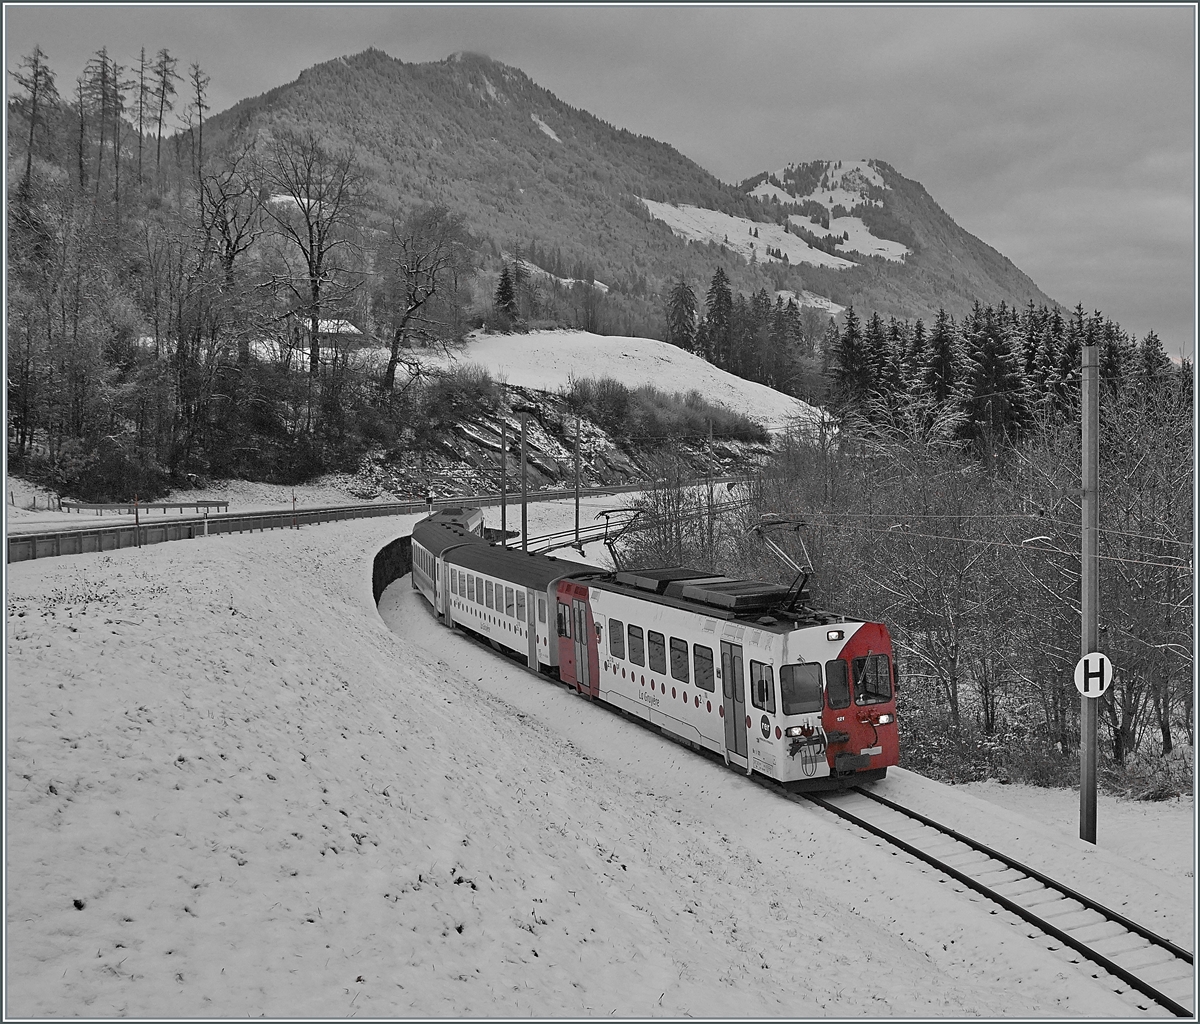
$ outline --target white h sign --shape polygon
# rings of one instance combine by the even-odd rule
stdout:
[[[1110,687],[1113,676],[1113,665],[1105,654],[1094,652],[1081,657],[1074,670],[1074,682],[1077,689],[1084,697],[1101,697]]]

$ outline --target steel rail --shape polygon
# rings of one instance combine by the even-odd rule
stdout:
[[[851,787],[861,795],[897,811],[947,835],[968,846],[1026,875],[1074,900],[1154,944],[1168,951],[1174,956],[1191,964],[1195,963],[1193,953],[1150,930],[1144,926],[1076,891],[1047,875],[918,812],[903,806],[887,798],[858,787]]]
[[[900,838],[862,816],[839,806],[822,795],[809,793],[798,795],[863,829],[947,875],[1052,937],[1177,1016],[1191,1019],[1195,1013],[1132,972],[1017,902],[906,840]],[[886,804],[894,811],[928,826],[1036,880],[1043,881],[1031,870],[950,829],[892,802],[866,794],[854,786],[855,791]],[[1043,884],[1071,899],[1079,899],[1078,895],[1048,878]],[[1098,906],[1091,906],[1101,915],[1124,926],[1121,916]],[[1159,945],[1172,950],[1180,948],[1161,938]],[[1180,951],[1190,965],[1192,958],[1185,950]]]

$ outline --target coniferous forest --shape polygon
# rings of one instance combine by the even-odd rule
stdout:
[[[505,330],[560,326],[659,337],[733,372],[822,407],[824,428],[787,438],[771,464],[747,480],[749,501],[733,515],[634,539],[636,556],[770,576],[778,572],[745,537],[763,511],[802,517],[818,603],[889,623],[902,658],[905,754],[910,766],[963,776],[987,774],[1045,782],[1068,782],[1078,741],[1078,702],[1069,673],[1078,655],[1079,383],[1082,346],[1099,346],[1102,382],[1101,637],[1119,675],[1101,711],[1111,769],[1134,772],[1143,793],[1171,793],[1179,749],[1192,745],[1193,368],[1171,362],[1153,331],[1138,340],[1098,312],[980,300],[966,314],[907,319],[849,308],[840,319],[776,294],[795,281],[709,247],[707,284],[676,254],[654,273],[636,269],[599,287],[593,266],[544,238],[486,235],[454,201],[398,202],[379,161],[294,122],[275,121],[251,133],[209,124],[208,75],[159,49],[125,68],[100,49],[68,88],[39,49],[19,61],[8,108],[8,466],[70,496],[95,500],[156,497],[191,480],[232,477],[296,483],[332,469],[351,469],[367,451],[401,449],[423,434],[433,394],[442,413],[455,403],[422,360],[428,348],[456,346],[475,327]],[[677,480],[650,491],[650,510],[704,502]]]

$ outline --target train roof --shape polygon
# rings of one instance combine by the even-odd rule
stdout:
[[[447,553],[445,557],[447,563],[509,581],[522,586],[543,590],[552,582],[560,578],[604,574],[606,569],[572,560],[562,560],[546,555],[524,552],[491,543],[478,543],[463,546]]]
[[[785,601],[791,606],[791,587],[764,581],[738,579],[680,567],[661,569],[619,571],[605,578],[589,581],[589,586],[693,612],[713,618],[737,621],[779,631],[787,631],[802,626],[844,621],[845,617],[808,606],[809,591],[804,588],[794,606],[785,609]]]
[[[448,516],[444,518],[431,517],[417,522],[412,529],[412,538],[427,550],[439,557],[448,549],[463,544],[472,544],[483,545],[487,543],[477,534],[467,528],[461,519]]]

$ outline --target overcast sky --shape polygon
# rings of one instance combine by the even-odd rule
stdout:
[[[730,183],[792,161],[876,157],[919,182],[958,223],[1007,256],[1055,300],[1101,310],[1140,337],[1153,328],[1173,353],[1193,354],[1195,333],[1196,26],[1193,5],[1021,7],[553,7],[26,5],[5,7],[7,63],[41,45],[64,87],[73,83],[90,54],[104,45],[119,63],[133,64],[140,49],[168,48],[185,65],[197,60],[211,77],[210,98],[214,111],[288,81],[313,64],[375,46],[405,61],[437,61],[458,50],[474,50],[514,66],[565,101],[615,124],[669,143]]]

